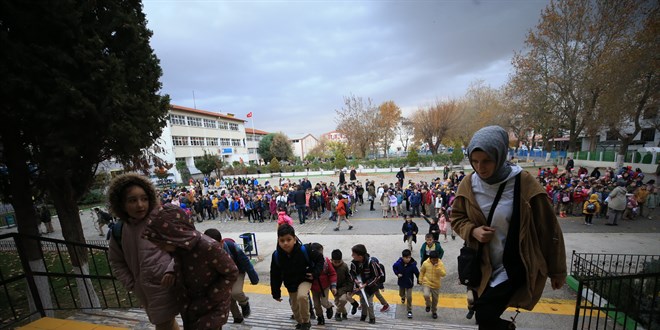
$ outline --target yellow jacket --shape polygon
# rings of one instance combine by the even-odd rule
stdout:
[[[422,285],[428,286],[433,289],[439,289],[441,285],[441,278],[447,275],[445,269],[443,262],[439,259],[437,264],[435,265],[432,264],[430,259],[427,259],[422,265],[419,278]]]

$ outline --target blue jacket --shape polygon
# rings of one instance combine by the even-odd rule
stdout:
[[[399,258],[393,265],[393,269],[394,273],[398,278],[398,286],[402,288],[413,288],[415,281],[414,282],[415,275],[419,281],[419,270],[417,267],[417,262],[413,259],[407,264],[404,263],[403,258]],[[397,276],[400,274],[402,275],[401,277]]]
[[[259,279],[258,275],[249,259],[245,254],[241,248],[235,243],[230,241],[224,241],[223,247],[226,253],[228,253],[236,265],[238,269],[239,273],[247,273],[250,280],[251,284],[255,285],[259,283]]]
[[[422,200],[421,193],[419,192],[412,194],[409,199],[411,204],[411,205],[415,206],[420,205]]]

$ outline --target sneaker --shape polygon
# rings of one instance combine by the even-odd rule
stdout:
[[[325,325],[325,321],[324,317],[320,316],[317,319],[317,325]]]
[[[297,325],[296,323],[295,329],[302,329],[302,324],[298,323]]]
[[[290,317],[291,320],[294,320],[295,318],[296,317],[292,314]]]
[[[339,231],[339,228],[335,227],[334,230],[335,231]]]
[[[359,320],[364,322],[366,319],[366,315],[363,315],[359,318],[361,319]]]
[[[350,230],[354,227],[352,225],[348,227],[348,230]]]
[[[456,239],[456,236],[454,235],[451,236],[453,241],[454,240]]]
[[[356,302],[355,301],[352,305],[351,311],[351,315],[355,315],[359,306],[360,305]]]
[[[375,324],[376,322],[375,318],[371,318],[369,321],[370,324]]]
[[[342,315],[342,320],[347,320],[347,315],[348,314],[344,313]]]
[[[233,322],[234,324],[238,324],[243,323],[244,319],[245,318],[234,318]]]
[[[315,312],[311,310],[311,307],[310,310],[310,319],[315,319],[316,317],[315,313],[313,313]]]
[[[335,316],[335,321],[339,321],[338,322],[342,321],[342,315],[339,313],[338,312]]]
[[[251,312],[251,310],[249,302],[248,302],[244,305],[240,305],[243,317],[246,318],[250,316]]]
[[[389,311],[390,307],[389,304],[385,304],[380,310],[381,313],[385,313],[385,312]]]
[[[410,312],[407,312],[407,317],[408,319],[412,319],[413,317],[413,316],[412,312],[408,311]]]
[[[326,315],[327,319],[331,320],[334,314],[333,311],[333,308],[331,307],[326,310]]]
[[[405,297],[402,297],[401,300],[401,304],[404,304],[405,302]]]
[[[310,330],[311,328],[311,323],[308,322],[306,323],[301,324],[301,330]]]
[[[438,317],[437,313],[433,313],[432,316],[433,319],[437,319]]]
[[[426,312],[430,312],[430,306],[426,306],[425,310]]]

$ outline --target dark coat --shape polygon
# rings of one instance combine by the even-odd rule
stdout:
[[[374,294],[379,288],[379,280],[381,276],[381,271],[376,261],[370,258],[369,254],[366,254],[363,262],[351,261],[350,272],[351,276],[356,283],[356,287],[358,279],[362,279],[362,283],[366,284],[365,288],[365,292],[369,295]]]
[[[306,273],[311,273],[314,279],[318,278],[323,269],[324,261],[324,256],[313,250],[307,244],[306,249],[310,262],[308,263],[301,249],[301,242],[297,241],[290,255],[288,254],[278,246],[271,259],[270,278],[271,276],[271,294],[274,299],[281,299],[281,285],[283,284],[289,292],[296,292],[301,282],[313,282],[313,280],[306,278]]]
[[[224,241],[223,247],[226,253],[228,253],[236,265],[238,269],[239,273],[247,273],[250,280],[251,284],[255,285],[259,283],[259,279],[258,275],[253,266],[250,260],[240,247],[236,243],[229,241]]]
[[[417,232],[418,234],[418,227],[415,222],[412,221],[409,223],[405,220],[402,226],[403,237],[403,241],[405,242],[408,236],[412,236],[412,241],[416,243],[417,242],[416,237]]]
[[[417,262],[413,258],[408,264],[404,263],[403,258],[399,258],[393,265],[393,269],[394,273],[398,278],[398,286],[402,288],[413,288],[415,281],[414,282],[415,275],[419,281],[419,270],[417,266]],[[397,276],[401,273],[401,277]]]
[[[343,261],[339,266],[335,267],[335,269],[337,276],[337,298],[345,293],[349,293],[352,292],[354,284],[350,274],[348,266]]]
[[[301,189],[298,189],[295,193],[294,197],[294,201],[296,206],[305,206],[306,204],[306,197],[305,190]]]

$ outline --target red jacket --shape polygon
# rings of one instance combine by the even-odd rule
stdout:
[[[343,215],[344,217],[346,214],[346,203],[344,199],[340,199],[342,200],[339,200],[336,208],[337,214],[341,216]]]
[[[324,289],[332,286],[336,288],[337,282],[337,274],[330,260],[326,256],[323,268],[319,276],[319,279],[312,282],[312,286],[311,290],[316,292],[320,292],[322,288]],[[318,286],[320,282],[321,288]]]

